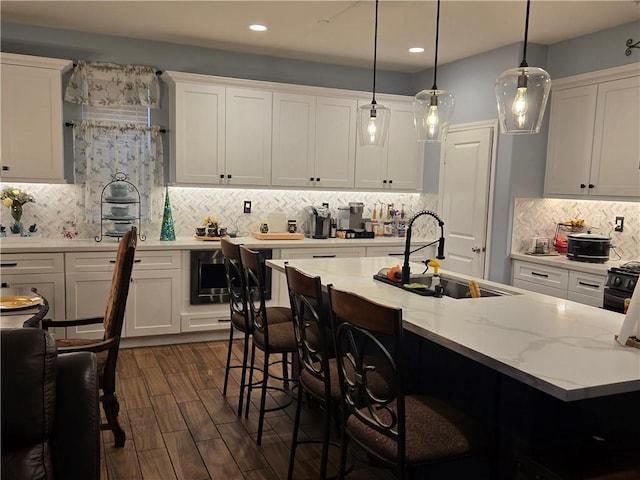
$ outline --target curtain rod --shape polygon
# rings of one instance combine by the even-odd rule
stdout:
[[[155,75],[159,76],[164,72],[161,70],[156,70],[155,73]],[[78,66],[78,64],[74,62],[73,65],[74,68]]]
[[[65,125],[67,127],[71,127],[75,126],[74,122],[65,122],[64,126]],[[166,133],[167,131],[167,130],[163,128],[158,131],[161,133]]]

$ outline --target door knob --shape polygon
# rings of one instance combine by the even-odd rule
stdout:
[[[472,247],[472,252],[477,253],[479,253],[481,250],[481,248],[479,247]]]

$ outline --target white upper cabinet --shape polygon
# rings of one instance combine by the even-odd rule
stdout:
[[[162,77],[170,86],[170,116],[171,160],[173,179],[178,184],[226,185],[270,185],[272,92],[258,89],[228,87],[213,81],[215,77],[177,72],[165,72]]]
[[[414,125],[413,103],[385,102],[379,102],[391,109],[388,138],[383,147],[365,146],[358,145],[356,151],[356,164],[355,187],[365,189],[408,190],[421,189],[423,144],[418,143]]]
[[[220,183],[232,185],[269,185],[271,180],[272,119],[272,92],[263,90],[226,87],[226,156],[225,177]]]
[[[171,100],[171,106],[174,113],[171,116],[171,162],[176,183],[195,184],[215,184],[219,182],[219,175],[224,173],[225,163],[225,88],[221,86],[186,82],[176,82],[174,88],[174,96]]]
[[[72,62],[67,60],[3,53],[0,55],[1,65],[1,148],[2,180],[33,182],[64,183],[64,174],[62,97],[62,73],[72,68]]]
[[[272,185],[287,186],[342,188],[352,188],[354,183],[356,99],[338,98],[275,92],[274,99]]]
[[[545,194],[550,195],[629,197],[640,197],[640,143],[637,138],[640,127],[640,68],[637,64],[590,74],[581,75],[572,79],[563,79],[553,88],[547,154]]]

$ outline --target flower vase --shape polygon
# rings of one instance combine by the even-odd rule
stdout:
[[[15,234],[20,234],[23,230],[23,226],[21,222],[21,218],[23,213],[23,205],[13,204],[10,208],[10,212],[11,216],[14,220],[14,222],[10,228],[11,232]]]

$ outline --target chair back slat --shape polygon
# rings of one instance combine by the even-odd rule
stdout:
[[[240,245],[240,252],[241,260],[244,271],[245,287],[247,306],[250,313],[250,318],[254,329],[262,333],[265,344],[269,344],[268,327],[266,319],[266,304],[264,290],[264,285],[262,267],[263,267],[259,252]]]
[[[137,242],[137,230],[134,225],[130,231],[126,232],[120,240],[113,272],[112,281],[107,303],[104,319],[105,339],[116,337],[121,335],[124,317],[134,261]]]
[[[251,321],[247,306],[246,287],[246,281],[240,251],[240,245],[231,242],[224,238],[221,238],[221,248],[224,260],[227,283],[227,288],[229,296],[230,313],[232,320],[237,317],[242,319],[243,327],[245,332],[251,331]]]
[[[329,285],[329,292],[331,313],[335,331],[335,345],[345,417],[352,416],[367,427],[397,442],[398,458],[403,458],[404,453],[405,423],[405,405],[404,401],[402,347],[402,310],[373,302],[353,293],[340,290]]]
[[[325,393],[324,398],[330,398],[330,376],[328,359],[331,351],[329,338],[326,332],[331,332],[330,320],[324,307],[322,295],[321,280],[319,276],[312,277],[287,264],[285,268],[291,306],[295,336],[300,364],[300,371],[305,370],[311,375],[321,380],[324,384]]]

